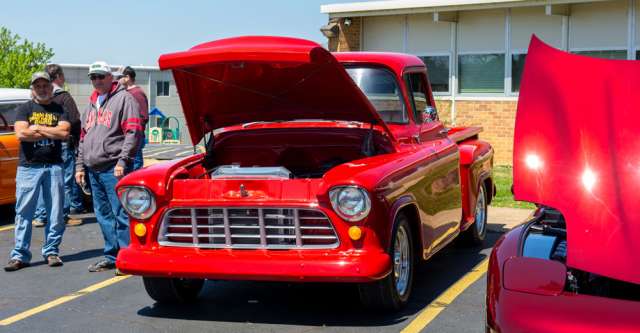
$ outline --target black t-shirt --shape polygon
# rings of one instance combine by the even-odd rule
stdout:
[[[57,126],[59,121],[64,121],[68,122],[68,114],[63,107],[55,103],[51,103],[47,105],[38,104],[33,101],[30,101],[19,106],[17,109],[16,121],[25,121],[32,125],[37,125],[54,127]],[[29,166],[35,164],[62,164],[61,147],[61,140],[43,139],[35,142],[21,142],[20,157],[20,166]]]

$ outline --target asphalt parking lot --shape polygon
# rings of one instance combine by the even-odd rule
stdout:
[[[200,300],[196,304],[175,306],[160,306],[147,296],[140,278],[133,276],[115,277],[113,272],[89,273],[86,268],[101,257],[103,243],[99,228],[92,215],[84,215],[84,225],[67,228],[60,252],[65,265],[59,268],[49,268],[39,254],[44,229],[34,229],[32,247],[34,258],[31,267],[12,273],[0,272],[0,332],[46,331],[55,328],[67,332],[96,332],[111,331],[134,332],[199,332],[203,331],[228,332],[483,332],[486,259],[492,245],[506,229],[527,215],[526,211],[491,208],[489,215],[491,224],[486,246],[482,248],[464,248],[452,246],[418,267],[412,301],[402,312],[391,314],[376,313],[363,310],[359,304],[357,292],[350,284],[304,284],[222,281],[207,281]],[[8,254],[13,244],[13,208],[0,206],[0,253]]]
[[[147,144],[144,148],[143,154],[145,158],[151,160],[169,160],[177,158],[182,158],[190,155],[194,153],[194,148],[192,145],[180,144],[173,145],[163,144]],[[196,151],[198,152],[202,149],[200,146],[196,146]]]

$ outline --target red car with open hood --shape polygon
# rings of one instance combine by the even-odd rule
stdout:
[[[527,56],[516,119],[514,150],[514,195],[516,199],[536,203],[540,207],[529,221],[506,234],[498,241],[490,257],[487,285],[487,332],[640,332],[640,211],[638,207],[638,189],[640,185],[640,113],[640,63],[636,61],[598,59],[569,54],[549,47],[534,37]]]
[[[123,272],[143,276],[147,293],[158,302],[195,299],[205,279],[336,282],[357,283],[365,305],[395,309],[405,305],[411,292],[415,261],[431,256],[462,233],[471,244],[481,242],[485,237],[487,205],[495,194],[491,176],[494,150],[478,138],[479,128],[446,129],[439,120],[423,62],[411,55],[383,53],[331,53],[311,41],[278,37],[239,37],[201,44],[183,52],[160,56],[160,69],[172,69],[193,143],[205,139],[206,153],[146,168],[125,177],[118,185],[118,193],[131,218],[131,245],[118,254],[117,266]]]

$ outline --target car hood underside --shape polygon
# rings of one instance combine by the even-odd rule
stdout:
[[[565,216],[567,231],[567,266],[632,283],[640,284],[640,209],[638,209],[640,180],[640,62],[635,61],[598,59],[570,54],[548,47],[534,36],[527,55],[517,110],[514,143],[514,199],[533,202],[558,209]]]

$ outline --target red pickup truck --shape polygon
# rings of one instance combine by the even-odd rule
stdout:
[[[423,61],[412,55],[389,53],[330,53],[316,43],[300,39],[277,37],[238,37],[201,44],[183,52],[160,56],[160,68],[173,73],[193,143],[204,140],[207,152],[162,164],[156,164],[126,176],[116,187],[122,203],[131,218],[131,245],[118,254],[117,266],[122,272],[143,276],[146,292],[158,302],[187,301],[196,298],[205,279],[335,282],[357,283],[364,305],[395,310],[408,303],[416,262],[430,257],[460,235],[469,243],[482,243],[486,233],[487,207],[496,192],[492,179],[493,150],[489,144],[478,139],[479,128],[445,128],[439,120]]]

